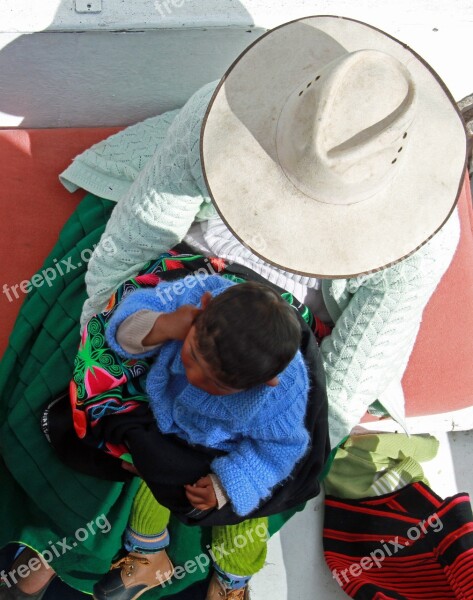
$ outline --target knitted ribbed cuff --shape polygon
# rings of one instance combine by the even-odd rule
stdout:
[[[168,509],[159,504],[146,484],[142,482],[135,496],[132,506],[129,522],[124,535],[124,547],[129,552],[135,552],[147,554],[160,551],[169,545],[170,540],[167,526],[170,517],[170,513]]]
[[[161,551],[169,545],[170,541],[169,533],[167,528],[160,532],[154,535],[146,535],[136,532],[129,525],[125,531],[123,542],[124,544],[124,548],[129,552],[135,552],[143,554],[149,554]]]
[[[116,338],[117,342],[124,350],[130,354],[142,354],[159,346],[160,344],[145,346],[142,343],[143,339],[149,334],[153,327],[157,318],[164,313],[146,309],[138,311],[124,320],[117,329]]]
[[[99,168],[91,166],[79,158],[76,158],[59,176],[60,181],[68,191],[72,193],[80,188],[99,197],[116,202],[127,193],[133,182],[131,178],[121,178],[112,173],[105,173]],[[93,150],[88,151],[93,153]]]
[[[232,574],[222,570],[218,565],[214,563],[214,569],[216,573],[218,578],[222,584],[226,589],[235,590],[244,588],[249,582],[252,576],[240,576]]]
[[[167,527],[170,517],[170,511],[158,502],[145,482],[143,481],[135,495],[132,506],[128,525],[133,530],[141,534],[153,536],[162,531]]]
[[[248,519],[235,525],[223,526],[213,526],[212,531],[212,544],[211,555],[215,565],[223,572],[239,577],[245,578],[255,574],[264,566],[267,554],[268,522],[267,516],[257,519]]]
[[[224,506],[229,502],[229,498],[225,491],[225,490],[220,480],[217,475],[213,474],[208,474],[212,482],[214,490],[217,500],[217,508],[220,509]]]

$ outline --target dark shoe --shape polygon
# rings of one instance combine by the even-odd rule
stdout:
[[[207,593],[206,600],[250,600],[249,590],[248,586],[239,589],[233,590],[226,588],[220,581],[215,572],[214,572],[211,579]]]
[[[135,600],[147,591],[153,588],[163,584],[171,578],[174,572],[174,568],[165,550],[152,554],[146,554],[130,553],[113,564],[109,572],[103,576],[93,589],[93,600]]]
[[[27,547],[19,555],[12,564],[5,576],[2,582],[3,584],[0,588],[0,600],[42,600],[49,586],[55,577],[55,573],[52,571],[52,576],[38,591],[32,594],[24,592],[17,587],[14,581],[8,579],[10,573],[14,573],[15,579],[19,579],[18,570],[20,566],[25,566],[28,572],[31,572],[28,564],[31,559],[37,557],[37,553]]]

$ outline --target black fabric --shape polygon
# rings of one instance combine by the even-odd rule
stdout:
[[[86,444],[77,437],[73,424],[70,402],[68,392],[64,392],[50,404],[46,408],[41,417],[41,428],[61,460],[68,466],[85,474],[112,481],[129,481],[134,476],[128,471],[124,470],[118,460],[95,447]]]
[[[297,506],[319,494],[320,490],[319,478],[330,452],[330,444],[328,430],[328,412],[324,370],[319,349],[313,333],[296,310],[301,325],[302,335],[300,348],[308,369],[310,386],[305,425],[311,437],[311,444],[308,451],[295,467],[288,478],[275,487],[271,497],[250,514],[240,517],[233,511],[230,502],[218,510],[205,511],[196,519],[196,512],[186,498],[183,486],[194,482],[211,472],[210,464],[215,457],[225,455],[221,451],[188,444],[174,435],[165,435],[160,432],[151,411],[146,404],[131,412],[103,418],[96,433],[97,437],[111,443],[127,445],[135,466],[157,500],[185,524],[205,526],[236,524],[247,519],[272,515]],[[62,436],[54,433],[65,427],[72,428],[72,416],[69,424],[49,425],[51,440],[61,459],[80,471],[103,478],[119,477],[122,469],[124,481],[129,474],[119,466],[119,460],[106,456],[112,463],[107,463],[89,449],[81,452],[77,448],[77,443],[84,448],[84,441],[70,440],[71,447],[63,440],[74,436]],[[280,293],[285,292],[244,266],[232,265],[224,270],[246,280],[259,281],[271,286]],[[182,253],[192,251],[187,245],[181,244],[174,249]],[[178,272],[169,271],[169,279],[178,278]]]

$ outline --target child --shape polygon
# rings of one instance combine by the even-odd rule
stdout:
[[[108,343],[115,352],[125,359],[155,357],[145,382],[150,405],[160,431],[165,434],[174,434],[189,444],[217,449],[226,453],[211,462],[212,472],[185,486],[185,495],[196,518],[204,511],[219,510],[228,503],[239,517],[253,513],[276,485],[287,477],[308,449],[309,435],[304,426],[308,392],[308,377],[303,358],[298,350],[301,336],[300,326],[293,308],[268,286],[253,282],[235,284],[215,274],[204,279],[193,277],[177,282],[160,283],[155,289],[139,290],[122,300],[109,322],[106,335]],[[170,541],[166,527],[169,511],[156,502],[146,487],[142,485],[135,501],[125,539],[125,548],[131,553],[115,565],[94,588],[95,598],[132,599],[172,577],[172,567],[164,550]],[[216,565],[207,598],[245,598],[249,578],[264,562],[266,536],[248,536],[248,544],[240,551],[228,553],[232,559]],[[233,533],[245,535],[245,531],[261,532],[266,520],[252,519],[233,527]],[[232,541],[232,527],[221,527],[213,534],[223,536],[229,545]],[[238,569],[238,554],[253,553],[252,559],[245,558]],[[147,522],[147,531],[137,531],[136,523]],[[241,573],[243,564],[251,564],[251,573]],[[156,524],[153,532],[148,529],[153,519]],[[237,566],[230,573],[226,563]]]

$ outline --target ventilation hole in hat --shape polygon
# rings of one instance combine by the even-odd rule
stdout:
[[[309,88],[311,86],[312,82],[309,82],[306,87],[307,88]]]
[[[407,136],[407,132],[405,132],[403,136],[403,138],[404,140]]]
[[[398,149],[398,153],[400,153],[402,151],[403,147],[401,147]]]
[[[299,94],[300,97],[303,93],[303,92],[302,90]]]
[[[315,79],[314,81],[316,81],[320,79],[320,75],[318,75]]]
[[[392,163],[390,164],[392,164],[396,163],[397,159],[396,157],[395,159],[393,159]]]

